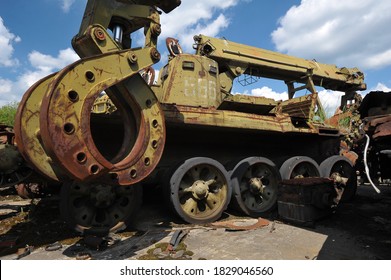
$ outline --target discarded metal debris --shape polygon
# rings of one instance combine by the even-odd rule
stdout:
[[[310,223],[327,216],[331,214],[336,205],[335,198],[337,198],[337,192],[335,188],[333,180],[325,178],[300,178],[296,179],[282,181],[279,186],[278,195],[278,214],[284,219],[295,222],[302,223]]]
[[[17,257],[16,260],[22,259],[23,258],[29,255],[30,255],[34,248],[31,246],[27,245],[23,248],[18,249],[17,253]]]
[[[264,227],[269,225],[269,221],[265,219],[261,218],[257,218],[259,219],[235,219],[226,221],[222,221],[216,222],[211,224],[211,226],[218,228],[224,228],[228,231],[244,231],[253,230]]]
[[[14,132],[12,127],[7,125],[3,124],[0,123],[0,144],[9,144],[13,145],[14,143]]]
[[[356,145],[355,150],[359,155],[359,160],[356,168],[360,172],[361,178],[364,182],[370,182],[372,177],[375,184],[391,184],[391,171],[390,167],[391,161],[391,146],[390,142],[391,136],[391,92],[383,92],[375,91],[367,94],[364,98],[361,105],[358,110],[360,114],[362,122],[362,126],[361,137],[356,138]],[[367,135],[365,138],[363,134]],[[367,146],[366,149],[362,147]]]
[[[91,253],[87,252],[80,252],[78,253],[77,253],[75,258],[77,259],[75,260],[88,260],[92,259],[92,257]]]
[[[85,245],[95,250],[101,250],[107,247],[107,242],[105,239],[105,238],[99,236],[95,236],[87,235],[89,236],[85,236],[83,240]]]
[[[45,249],[45,251],[55,251],[59,250],[63,247],[61,243],[57,241],[58,242],[55,242],[46,246]]]
[[[86,235],[82,240],[84,244],[85,245],[90,248],[99,251],[107,249],[107,248],[116,244],[121,241],[121,237],[112,234],[108,234],[110,235],[104,236],[103,236]]]
[[[182,240],[188,233],[190,231],[184,230],[178,230],[174,232],[174,233],[166,250],[169,251],[175,251]]]

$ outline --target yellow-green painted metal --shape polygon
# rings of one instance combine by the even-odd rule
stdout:
[[[139,73],[160,60],[160,54],[156,48],[161,29],[159,8],[168,13],[179,5],[181,1],[173,0],[157,1],[89,0],[79,32],[72,41],[73,46],[82,59],[39,82],[27,92],[20,106],[16,126],[17,141],[26,160],[42,174],[54,180],[61,180],[64,176],[81,181],[110,180],[110,183],[124,185],[139,182],[155,169],[164,150],[166,125],[176,124],[289,133],[322,134],[337,137],[340,131],[323,124],[320,117],[324,113],[317,94],[316,87],[348,92],[365,89],[364,76],[358,68],[339,68],[334,65],[320,63],[220,39],[199,35],[195,37],[196,54],[171,54],[168,64],[159,71],[158,83],[151,86],[144,82]],[[119,151],[108,159],[97,147],[91,127],[91,114],[99,113],[99,98],[104,91],[115,107],[107,116],[119,114],[123,116],[124,138]],[[280,80],[288,85],[289,101],[276,101],[261,97],[241,95],[232,95],[232,86],[235,79],[246,76],[261,77]],[[143,48],[131,48],[130,34],[144,27],[145,41]],[[311,94],[295,97],[295,92],[306,89]]]
[[[98,114],[110,114],[114,113],[117,109],[113,102],[112,101],[107,94],[104,94],[96,99],[93,106],[92,111],[93,113]]]
[[[153,88],[164,107],[167,122],[222,127],[250,129],[264,131],[313,133],[317,134],[328,133],[335,136],[339,135],[338,131],[322,123],[325,114],[317,93],[316,85],[327,89],[351,92],[365,89],[364,76],[358,68],[339,68],[333,65],[320,63],[236,43],[221,39],[199,35],[194,37],[197,52],[193,55],[185,54],[174,55],[160,72],[159,85]],[[268,98],[244,95],[232,95],[232,86],[235,79],[245,75],[281,80],[287,84],[290,99],[286,101],[275,101]],[[310,94],[304,96],[294,97],[295,93],[300,90],[307,90]]]
[[[89,0],[85,11],[79,32],[72,40],[72,45],[76,52],[82,57],[89,56],[117,49],[127,49],[131,48],[131,34],[141,28],[144,28],[145,38],[145,47],[157,47],[157,39],[161,32],[160,17],[157,7],[168,13],[177,7],[181,4],[181,0],[143,0]],[[108,29],[114,32],[118,29],[122,32],[118,42],[106,33]]]
[[[312,80],[313,84],[330,90],[347,91],[365,90],[366,86],[363,73],[357,68],[348,68],[344,67],[340,68],[334,65],[321,63],[314,60],[308,60],[287,55],[259,48],[249,46],[229,41],[224,39],[219,39],[200,35],[194,37],[197,44],[197,54],[211,58],[217,61],[220,66],[227,66],[235,77],[246,73],[255,76],[280,80],[284,81],[288,84],[293,83],[301,83],[306,84],[309,90],[314,94],[315,91],[312,85],[307,85],[308,79]]]
[[[161,71],[162,89],[159,98],[160,102],[166,104],[173,104],[190,106],[208,108],[212,107],[216,108],[222,103],[222,97],[219,90],[220,86],[218,76],[218,64],[213,60],[206,57],[196,56],[188,54],[183,54],[172,59],[168,65]]]
[[[33,85],[25,94],[19,104],[15,121],[15,131],[19,133],[15,133],[15,140],[23,156],[29,165],[36,167],[37,172],[40,173],[47,178],[58,181],[66,178],[64,171],[57,167],[53,162],[51,158],[47,153],[41,140],[40,117],[41,106],[44,95],[53,79],[55,73],[42,79]]]

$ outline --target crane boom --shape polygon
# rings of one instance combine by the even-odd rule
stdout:
[[[348,92],[348,91],[365,90],[364,75],[358,68],[348,68],[344,67],[340,68],[334,65],[320,63],[314,60],[309,60],[250,46],[237,43],[221,39],[200,35],[195,37],[197,54],[208,57],[216,61],[226,69],[220,72],[233,78],[245,74],[258,77],[262,77],[286,81],[285,82],[288,86],[290,98],[292,98],[295,92],[304,87],[294,88],[293,84],[298,83],[305,84],[304,88],[309,89],[312,93],[316,92],[314,86],[320,86],[326,89]]]

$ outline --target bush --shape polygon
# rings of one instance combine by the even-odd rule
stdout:
[[[18,102],[14,102],[10,103],[1,107],[0,108],[0,123],[12,126],[14,125],[14,121],[18,105]]]

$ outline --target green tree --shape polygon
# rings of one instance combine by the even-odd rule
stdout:
[[[14,125],[14,121],[18,105],[18,102],[14,102],[10,103],[1,107],[0,108],[0,123],[12,126]]]

